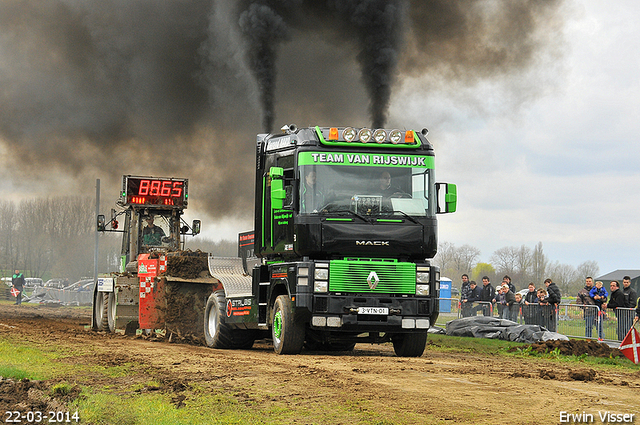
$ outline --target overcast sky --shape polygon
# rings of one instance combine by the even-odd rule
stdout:
[[[561,61],[536,77],[544,81],[539,88],[541,95],[530,102],[513,105],[490,87],[474,87],[453,100],[444,92],[436,99],[430,94],[428,102],[420,101],[421,94],[406,86],[403,92],[418,107],[408,110],[399,105],[396,97],[392,110],[396,114],[408,114],[411,120],[429,127],[431,140],[436,146],[437,180],[458,183],[458,212],[439,217],[439,238],[459,246],[467,243],[480,249],[483,262],[497,249],[506,246],[534,245],[542,241],[545,254],[552,260],[577,266],[588,259],[597,261],[602,275],[617,269],[640,269],[640,166],[640,24],[640,2],[631,1],[610,3],[595,0],[570,4],[563,36],[565,40]],[[474,100],[464,103],[465,95]]]

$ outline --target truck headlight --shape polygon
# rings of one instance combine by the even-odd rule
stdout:
[[[326,281],[320,281],[316,280],[315,282],[314,280],[314,292],[320,293],[324,293],[328,292],[328,282]]]
[[[417,272],[416,275],[416,282],[419,283],[429,283],[429,273],[427,272]]]
[[[430,287],[427,283],[427,285],[421,284],[417,284],[416,287],[416,295],[423,296],[428,296],[430,293]]]
[[[314,276],[316,280],[328,280],[328,276],[329,270],[326,268],[315,268]]]

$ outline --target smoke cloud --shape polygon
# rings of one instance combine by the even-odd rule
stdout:
[[[276,121],[301,125],[386,125],[393,89],[407,77],[430,77],[422,89],[428,101],[429,84],[447,87],[471,86],[485,80],[508,82],[543,65],[561,43],[562,1],[498,0],[488,2],[433,0],[189,0],[162,2],[147,0],[41,0],[7,0],[0,2],[0,148],[4,189],[35,194],[92,194],[95,177],[103,180],[103,199],[117,192],[121,174],[190,177],[192,206],[216,219],[252,216],[255,133],[272,130]]]

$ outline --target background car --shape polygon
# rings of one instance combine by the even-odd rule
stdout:
[[[60,289],[64,288],[64,281],[61,279],[50,279],[43,285],[48,288],[53,288]]]
[[[24,286],[26,287],[33,288],[41,286],[43,286],[43,280],[39,278],[25,278],[25,281]]]

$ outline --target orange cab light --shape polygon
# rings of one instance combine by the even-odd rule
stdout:
[[[405,144],[413,144],[414,142],[413,131],[409,130],[410,131],[406,131],[405,136]]]
[[[338,133],[338,129],[336,128],[330,128],[329,135],[329,140],[336,140],[336,142],[339,138]]]

